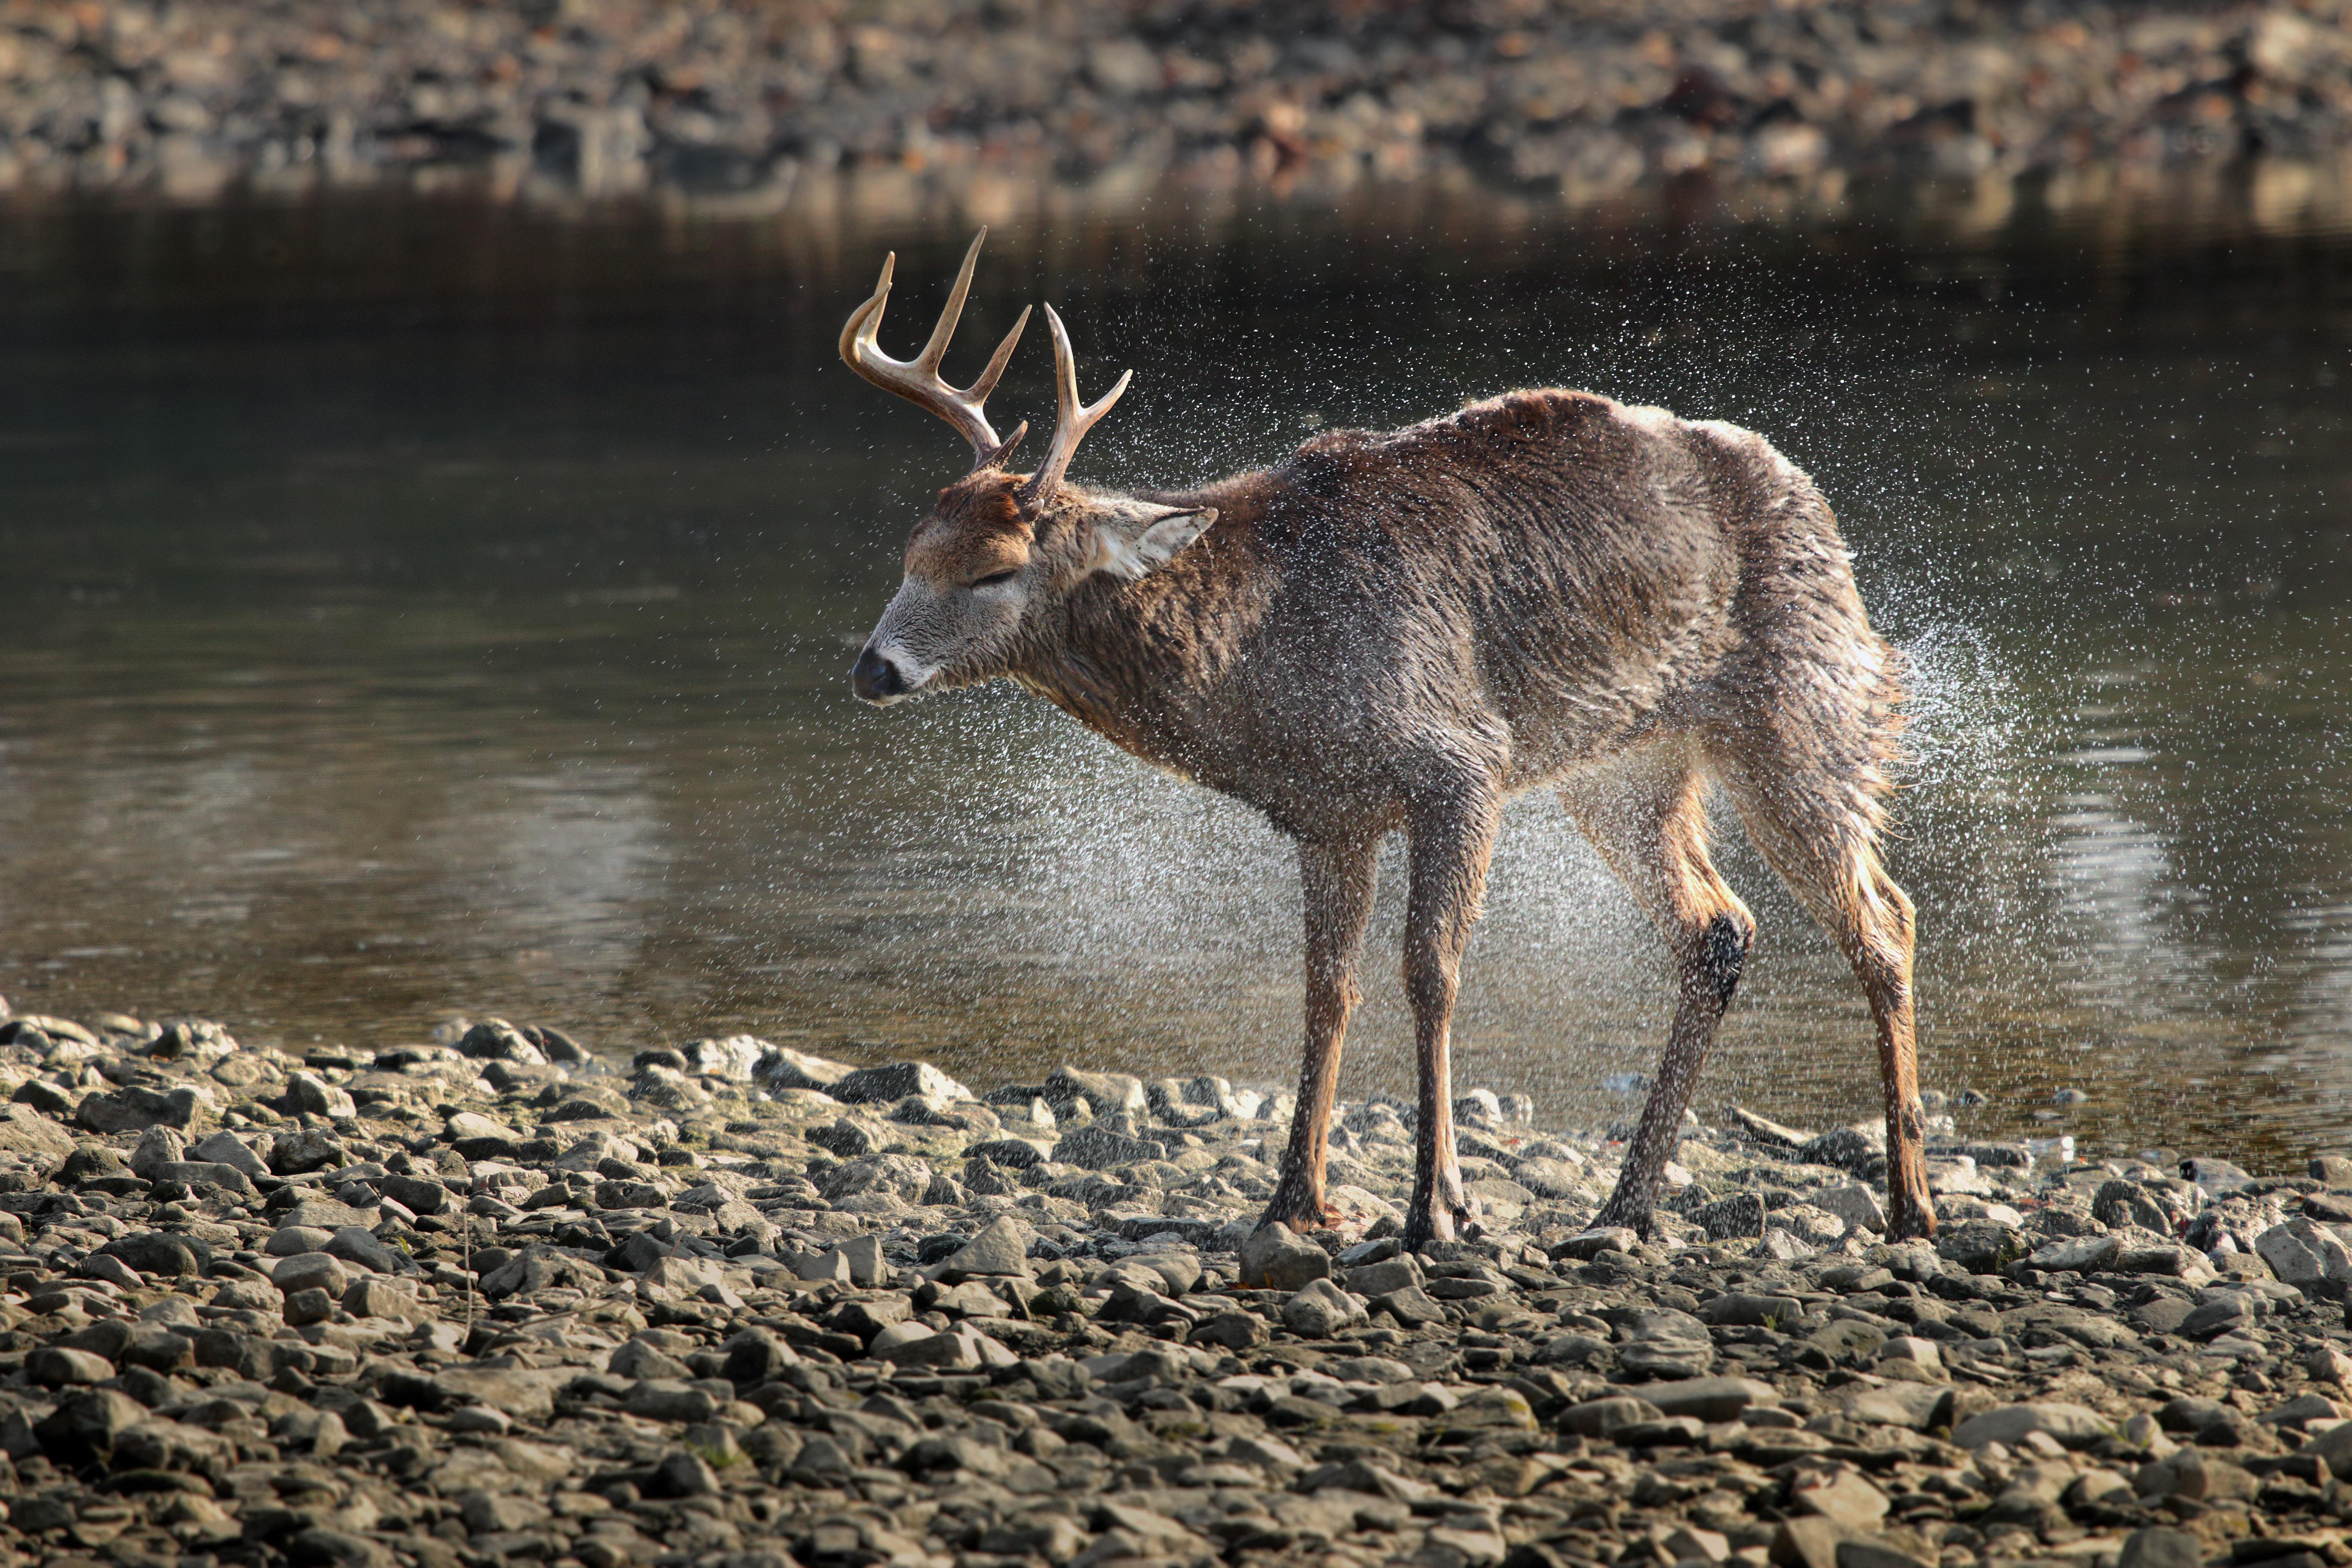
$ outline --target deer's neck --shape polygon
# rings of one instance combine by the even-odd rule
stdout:
[[[1095,577],[1069,597],[1061,622],[1012,670],[1015,679],[1123,748],[1154,763],[1193,775],[1214,772],[1207,718],[1220,706],[1229,678],[1263,606],[1264,585],[1251,539],[1221,524],[1162,570],[1134,583]]]

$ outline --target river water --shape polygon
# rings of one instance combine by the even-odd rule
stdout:
[[[412,195],[207,208],[26,206],[0,226],[0,989],[19,1010],[207,1015],[257,1040],[390,1045],[469,1014],[556,1023],[610,1051],[738,1029],[863,1059],[921,1053],[984,1085],[1057,1063],[1286,1079],[1298,1035],[1296,875],[1283,842],[1243,810],[1145,770],[1005,688],[877,713],[850,700],[845,668],[893,584],[902,535],[963,451],[946,428],[850,377],[831,342],[889,247],[903,278],[886,344],[917,344],[969,231],[965,223],[805,214],[730,222],[627,206],[561,216]],[[1323,426],[1400,424],[1514,384],[1567,384],[1759,428],[1814,474],[1841,513],[1872,614],[1915,661],[1914,763],[1892,863],[1918,902],[1925,1081],[1991,1097],[1967,1125],[2281,1163],[2352,1141],[2352,837],[2346,765],[2352,678],[2352,234],[2232,209],[1894,206],[1769,219],[1672,203],[1581,216],[1410,192],[1338,209],[1160,200],[1006,225],[992,240],[958,365],[972,365],[1023,301],[1049,299],[1071,320],[1089,393],[1132,365],[1137,384],[1076,464],[1090,482],[1181,482],[1271,459]],[[1622,1076],[1653,1067],[1671,994],[1661,949],[1547,796],[1510,816],[1458,1015],[1459,1081],[1534,1093],[1549,1121],[1623,1115]],[[1764,932],[1700,1095],[1817,1125],[1870,1110],[1875,1072],[1859,991],[1726,819],[1723,862]],[[1402,1088],[1410,1070],[1392,853],[1343,1091]],[[1051,415],[1042,333],[996,397],[1000,425]]]

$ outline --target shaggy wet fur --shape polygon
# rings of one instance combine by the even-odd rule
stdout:
[[[1896,656],[1869,627],[1832,513],[1807,477],[1755,434],[1570,391],[1517,391],[1398,433],[1330,432],[1279,466],[1194,490],[1110,498],[1067,487],[1024,529],[1048,580],[1001,648],[943,670],[940,685],[1006,674],[1132,752],[1255,806],[1299,843],[1307,906],[1307,1050],[1297,1117],[1269,1219],[1304,1229],[1321,1223],[1328,1125],[1381,835],[1406,831],[1411,880],[1403,968],[1420,1055],[1418,1176],[1406,1229],[1413,1244],[1451,1237],[1468,1216],[1454,1161],[1448,1064],[1449,1017],[1503,803],[1515,793],[1549,785],[1666,936],[1682,978],[1663,1066],[1601,1222],[1645,1229],[1685,1106],[1752,940],[1755,921],[1708,860],[1705,800],[1725,788],[1760,851],[1847,953],[1876,1018],[1888,1128],[1891,1234],[1930,1235],[1911,1018],[1912,908],[1877,854],[1901,697]],[[986,467],[950,489],[908,549],[908,570],[949,577],[951,552],[999,550],[1012,476]],[[1134,581],[1087,571],[1108,509],[1139,500],[1217,518],[1188,548]]]

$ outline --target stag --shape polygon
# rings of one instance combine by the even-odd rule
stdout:
[[[1456,1163],[1449,1074],[1449,1019],[1505,802],[1548,786],[1664,935],[1678,972],[1677,1001],[1660,1068],[1598,1225],[1651,1232],[1655,1199],[1697,1079],[1753,942],[1755,920],[1710,862],[1707,799],[1720,786],[1761,854],[1839,946],[1864,990],[1875,1023],[1886,1129],[1890,1236],[1931,1236],[1914,1040],[1912,906],[1878,852],[1902,702],[1898,656],[1871,630],[1832,513],[1809,478],[1753,432],[1569,390],[1517,390],[1398,431],[1322,433],[1275,467],[1184,490],[1095,491],[1066,478],[1075,449],[1129,384],[1082,405],[1068,333],[1049,304],[1059,416],[1043,462],[1025,476],[1008,467],[1027,425],[1000,440],[982,411],[1029,319],[1026,309],[971,386],[957,390],[940,374],[986,232],[974,239],[929,342],[911,362],[889,359],[877,345],[896,257],[842,330],[840,354],[861,377],[943,418],[970,442],[975,464],[911,531],[899,587],[854,666],[855,693],[876,705],[1006,677],[1135,755],[1251,805],[1297,843],[1304,893],[1306,1047],[1295,1116],[1266,1222],[1301,1231],[1329,1223],[1323,1179],[1337,1075],[1383,836],[1407,835],[1409,885],[1402,968],[1418,1047],[1417,1171],[1404,1232],[1411,1247],[1454,1239],[1472,1220]]]

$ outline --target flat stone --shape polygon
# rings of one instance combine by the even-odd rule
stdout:
[[[1901,1382],[1851,1390],[1843,1400],[1843,1412],[1854,1421],[1925,1431],[1947,1424],[1951,1418],[1955,1395],[1950,1388],[1918,1383]]]
[[[1766,1383],[1745,1377],[1706,1377],[1645,1384],[1640,1395],[1665,1417],[1692,1416],[1708,1424],[1734,1420],[1750,1407],[1778,1406],[1779,1392]]]
[[[297,1227],[333,1232],[346,1226],[373,1225],[377,1221],[374,1214],[330,1198],[310,1198],[298,1203],[278,1215],[276,1222],[278,1228]]]
[[[1956,1426],[1952,1441],[1960,1447],[1974,1448],[1996,1442],[2013,1448],[2031,1433],[2042,1432],[2067,1448],[2084,1447],[2114,1432],[2114,1424],[2106,1417],[2081,1405],[2062,1402],[2040,1402],[2000,1406],[1969,1417]]]
[[[1801,1511],[1829,1519],[1845,1531],[1859,1533],[1875,1530],[1890,1510],[1886,1495],[1859,1474],[1848,1469],[1792,1489],[1790,1494],[1790,1504]]]
[[[2042,1247],[2027,1256],[2028,1266],[2043,1272],[2094,1272],[2110,1266],[2122,1252],[2122,1239],[2111,1234],[2093,1237],[2059,1238]]]
[[[1646,1399],[1631,1395],[1618,1395],[1587,1402],[1569,1407],[1558,1419],[1561,1429],[1589,1437],[1607,1437],[1622,1426],[1662,1419],[1664,1413]]]
[[[1163,1159],[1166,1146],[1155,1141],[1121,1134],[1102,1127],[1082,1126],[1063,1133],[1055,1145],[1053,1158],[1055,1163],[1097,1171],[1117,1170],[1144,1161]]]

